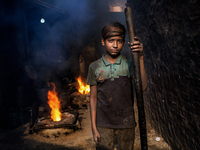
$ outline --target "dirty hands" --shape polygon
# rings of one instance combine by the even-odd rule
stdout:
[[[138,37],[134,37],[134,41],[135,39],[134,43],[132,43],[128,42],[128,44],[130,47],[132,52],[139,52],[139,57],[142,57],[143,55],[143,45],[144,44],[140,43],[140,39]]]
[[[93,130],[93,136],[94,140],[96,143],[97,145],[100,141],[100,135],[98,131],[97,130]]]

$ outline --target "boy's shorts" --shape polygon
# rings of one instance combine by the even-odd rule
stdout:
[[[120,150],[133,150],[134,148],[135,130],[135,128],[127,129],[116,129],[101,127],[97,127],[99,133],[101,138],[99,143],[96,145],[96,149],[99,150],[113,150],[114,142],[114,135],[116,135]]]

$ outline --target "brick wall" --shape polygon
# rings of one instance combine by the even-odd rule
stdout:
[[[144,94],[146,117],[150,120],[152,125],[158,133],[160,133],[173,149],[190,150],[195,150],[200,149],[200,89],[200,29],[200,4],[195,0],[186,1],[186,0],[179,1],[167,0],[169,1],[157,0],[153,0],[149,1],[143,0],[138,1],[134,0],[132,1],[128,0],[133,12],[133,17],[135,22],[136,32],[137,35],[141,40],[144,46],[145,64],[148,76],[149,86],[148,84],[148,89]]]

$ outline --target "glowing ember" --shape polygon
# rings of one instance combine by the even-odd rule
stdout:
[[[60,121],[61,119],[60,105],[60,101],[58,97],[57,98],[57,93],[55,89],[56,89],[55,86],[55,84],[53,83],[50,84],[53,86],[53,90],[52,91],[48,91],[48,95],[47,93],[48,99],[48,103],[51,109],[51,117],[53,121]]]
[[[77,79],[79,86],[78,90],[80,92],[78,93],[84,94],[88,94],[90,91],[90,86],[86,84],[82,81],[81,77],[80,75]]]

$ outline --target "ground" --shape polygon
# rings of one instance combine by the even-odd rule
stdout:
[[[56,137],[48,137],[50,138],[45,137],[39,133],[29,134],[28,129],[29,124],[26,124],[15,129],[10,130],[12,129],[7,130],[3,129],[0,130],[0,149],[3,150],[65,150],[95,150],[95,143],[94,143],[91,131],[90,116],[90,112],[89,108],[87,109],[84,108],[79,110],[80,114],[81,122],[82,129],[76,131],[69,134],[62,134],[55,138]],[[171,149],[168,145],[163,139],[160,135],[157,134],[147,121],[147,131],[148,149],[151,150],[171,150]],[[136,128],[135,150],[141,150],[139,133],[139,129],[138,124]],[[160,141],[156,141],[156,137],[160,137]],[[136,111],[136,118],[137,116],[137,109]],[[117,150],[117,148],[114,149]],[[136,120],[137,122],[137,117]]]

